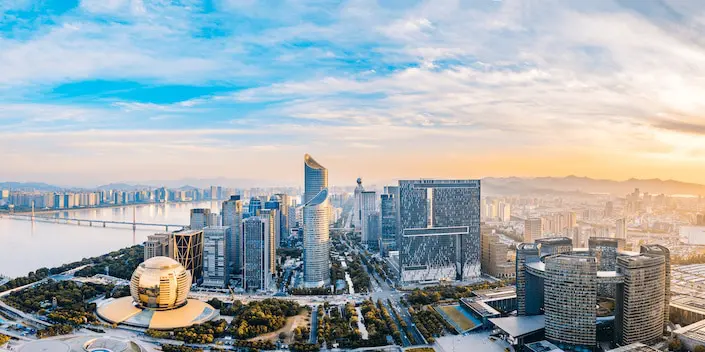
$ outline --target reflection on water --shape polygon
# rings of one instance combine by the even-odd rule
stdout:
[[[12,277],[21,276],[42,267],[53,267],[87,257],[95,256],[145,241],[147,235],[164,230],[156,228],[137,228],[134,232],[131,226],[114,227],[82,226],[15,220],[0,217],[0,273]],[[36,216],[51,216],[91,220],[123,221],[132,222],[134,218],[137,222],[188,225],[190,208],[208,208],[219,213],[219,202],[210,202],[156,204],[108,208],[100,208],[64,211],[38,214]]]

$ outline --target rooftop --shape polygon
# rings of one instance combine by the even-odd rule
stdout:
[[[541,330],[545,328],[545,319],[544,315],[537,315],[533,316],[518,316],[514,317],[492,318],[489,319],[495,326],[513,337],[520,337]]]
[[[541,341],[535,342],[525,345],[525,346],[529,351],[534,352],[564,352],[564,351],[548,341],[543,340]]]
[[[660,350],[645,345],[641,343],[635,343],[633,344],[621,347],[607,351],[608,352],[657,352]]]
[[[693,324],[683,327],[672,332],[677,335],[682,335],[694,340],[701,342],[705,345],[705,320],[703,320]]]

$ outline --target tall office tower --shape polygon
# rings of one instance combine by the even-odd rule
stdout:
[[[666,274],[664,256],[648,254],[643,254],[638,256],[622,256],[617,259],[617,273],[624,276],[624,280],[617,292],[615,322],[615,333],[617,342],[622,345],[627,345],[638,342],[649,344],[661,341],[664,331],[664,311],[669,306],[665,304]]]
[[[468,226],[457,226],[455,227],[430,228],[404,229],[400,246],[400,282],[405,283],[424,283],[444,281],[457,279],[457,254],[460,250],[459,236],[468,236]]]
[[[543,257],[549,255],[568,253],[573,250],[572,243],[572,239],[565,237],[553,237],[551,238],[538,239],[534,242],[539,246],[540,252],[540,256]]]
[[[304,286],[309,287],[321,287],[330,284],[330,250],[329,231],[330,227],[328,197],[328,170],[313,159],[310,155],[306,154],[304,159],[305,177],[303,219],[304,236],[303,240],[304,244]]]
[[[537,239],[543,238],[543,218],[530,218],[525,220],[524,229],[524,243],[530,243]]]
[[[170,239],[171,237],[171,233],[157,233],[152,235],[148,235],[147,240],[144,245],[144,260],[159,256],[173,257]]]
[[[203,259],[203,229],[196,230],[192,229],[172,233],[172,238],[173,258],[185,267],[191,274],[195,281],[202,277]]]
[[[212,221],[210,209],[204,208],[195,208],[191,209],[190,216],[190,228],[193,230],[199,230],[204,228],[210,225],[210,221]]]
[[[590,255],[594,257],[597,261],[598,271],[615,271],[616,269],[618,251],[623,247],[623,240],[621,241],[613,238],[595,237],[588,238],[588,246]],[[598,293],[600,296],[614,298],[616,293],[616,285],[609,283],[598,283]]]
[[[243,206],[240,195],[234,195],[222,203],[222,221],[223,225],[231,228],[229,242],[228,240],[230,266],[232,269],[232,274],[240,274],[242,269],[242,232]]]
[[[380,214],[381,218],[381,245],[380,250],[383,255],[387,255],[390,250],[397,250],[397,228],[396,205],[396,198],[394,194],[381,194],[381,210]]]
[[[481,245],[480,240],[480,180],[400,180],[399,185],[399,229],[403,234],[406,229],[436,228],[466,226],[468,230],[467,236],[460,233],[456,235],[457,250],[455,256],[457,270],[456,275],[457,280],[473,279],[480,276]],[[400,257],[404,255],[402,250]]]
[[[375,212],[368,214],[365,219],[365,224],[362,231],[366,233],[366,243],[368,247],[371,251],[378,251],[380,248],[381,216],[379,211],[375,211]]]
[[[612,201],[607,201],[605,206],[604,215],[605,218],[611,218],[614,214],[614,206]]]
[[[243,253],[244,268],[243,273],[243,281],[244,289],[248,291],[265,290],[269,287],[271,275],[270,260],[270,245],[269,222],[265,219],[255,216],[243,220],[242,224],[244,240]]]
[[[527,275],[526,270],[526,266],[531,263],[536,263],[540,261],[539,252],[539,246],[534,243],[521,243],[517,245],[516,256],[516,283],[517,305],[517,314],[521,316],[526,315],[534,315],[539,314],[543,303],[544,291],[543,285],[533,285],[531,281],[532,278]]]
[[[279,235],[278,233],[280,229],[279,224],[279,215],[277,209],[265,209],[260,211],[260,219],[266,220],[267,224],[269,237],[268,241],[269,247],[268,246],[269,254],[270,264],[269,266],[272,274],[274,274],[276,269],[276,250],[278,247]]]
[[[626,227],[626,219],[622,218],[616,220],[616,235],[615,237],[619,239],[625,239],[626,241],[626,232],[627,234]]]
[[[288,236],[291,232],[291,229],[298,227],[302,225],[297,221],[299,211],[297,210],[297,206],[291,205],[290,207],[289,205],[288,216],[288,221],[289,231],[287,234]]]
[[[282,241],[287,238],[290,232],[291,226],[289,222],[289,211],[291,203],[291,198],[286,194],[280,193],[275,195],[278,197],[280,207],[279,205],[280,221],[280,242],[278,242],[278,246],[282,246]]]
[[[248,204],[248,213],[252,216],[258,216],[263,206],[262,200],[256,197],[251,197],[251,198]]]
[[[272,195],[269,201],[265,203],[265,211],[271,212],[275,213],[272,220],[274,227],[274,235],[275,239],[273,244],[277,248],[281,247],[282,229],[282,210],[283,206],[280,202],[280,198],[276,195]]]
[[[363,245],[369,245],[371,240],[368,232],[377,225],[376,223],[368,224],[368,218],[370,214],[377,212],[377,199],[376,192],[372,191],[364,191],[359,194],[360,200],[361,230],[361,241]],[[372,229],[372,231],[376,231],[376,229]]]
[[[229,251],[230,247],[228,242],[231,237],[232,228],[224,226],[210,226],[203,229],[204,236],[203,257],[203,286],[223,288],[227,287],[230,275],[229,266]]]
[[[482,258],[481,262],[482,266],[482,272],[497,278],[510,278],[515,276],[515,263],[507,261],[507,255],[509,250],[509,246],[501,241],[501,239],[499,235],[492,233],[483,233],[481,237],[482,239]]]
[[[642,254],[648,254],[652,255],[661,256],[664,258],[665,266],[665,273],[664,314],[664,323],[663,327],[665,330],[670,321],[670,301],[671,293],[670,289],[671,279],[671,269],[670,250],[662,245],[643,245],[640,250]]]
[[[362,184],[362,179],[358,177],[357,181],[357,185],[354,191],[353,215],[352,224],[356,232],[361,232],[362,222],[363,217],[362,214],[362,194],[365,190]]]
[[[546,277],[544,281],[545,300],[544,304],[545,314],[545,333],[546,339],[564,349],[584,348],[586,350],[593,350],[596,344],[596,335],[597,275],[597,265],[595,258],[578,255],[570,255],[563,254],[546,257],[545,262]]]

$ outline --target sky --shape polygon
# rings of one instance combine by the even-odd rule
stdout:
[[[0,5],[0,181],[34,181],[81,186],[114,182],[216,177],[254,179],[296,184],[303,181],[303,154],[308,153],[329,169],[331,184],[353,184],[357,176],[372,182],[403,178],[468,178],[492,176],[557,176],[576,175],[610,179],[659,178],[705,183],[705,16],[705,2],[697,0],[403,0],[1,0]]]

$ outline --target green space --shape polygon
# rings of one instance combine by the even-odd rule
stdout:
[[[123,258],[123,255],[127,255],[125,263],[126,267],[116,271],[119,274],[130,271],[124,278],[129,279],[136,266],[132,267],[127,265],[132,263],[128,261],[129,258],[136,257],[143,256],[143,245],[137,245],[116,251],[97,257],[87,258],[79,261],[53,268],[41,268],[35,271],[31,272],[26,276],[13,279],[3,285],[0,285],[0,292],[19,287],[40,281],[52,275],[54,275],[86,265],[95,264],[100,270],[104,270],[105,265],[111,260]],[[143,261],[140,258],[139,262]],[[111,275],[113,273],[111,268]]]
[[[476,326],[475,323],[462,313],[459,309],[463,309],[456,305],[445,305],[436,307],[436,309],[440,309],[444,313],[460,328],[460,331],[465,331],[470,329]]]

